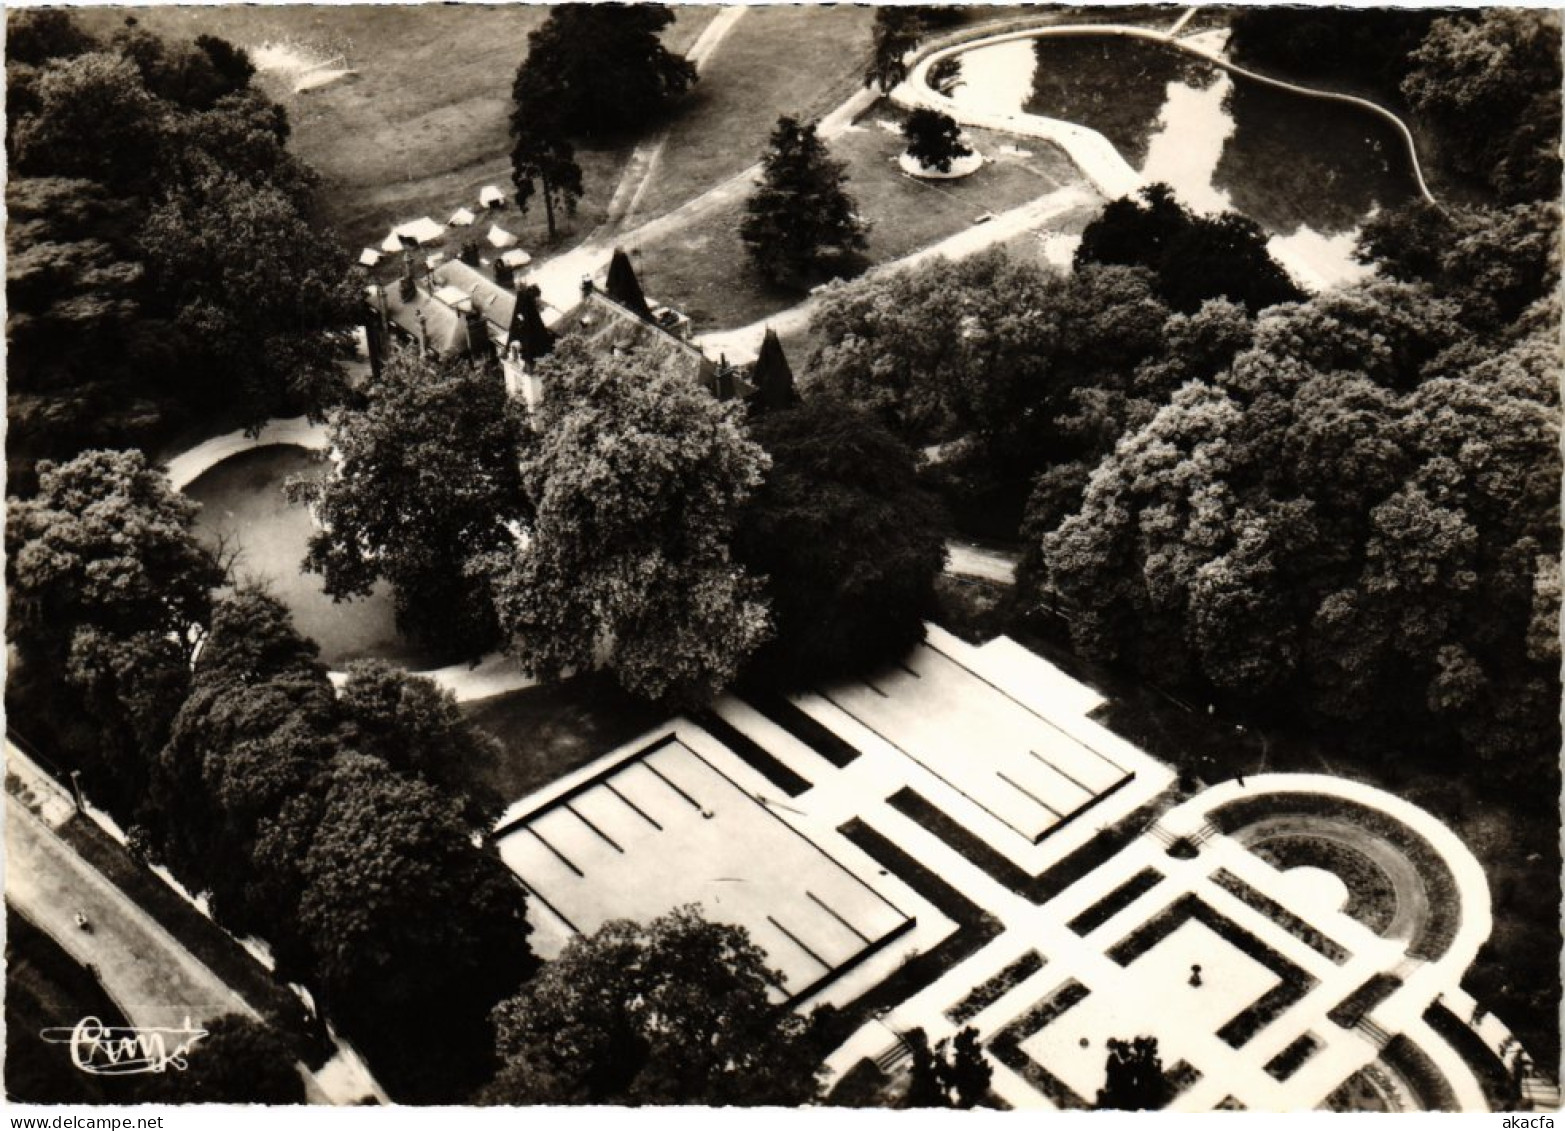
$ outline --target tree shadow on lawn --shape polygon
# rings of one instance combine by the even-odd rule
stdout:
[[[503,752],[498,760],[459,768],[457,774],[496,793],[508,805],[624,744],[667,720],[670,714],[627,693],[609,674],[596,672],[463,704],[461,710],[468,723],[498,740]]]

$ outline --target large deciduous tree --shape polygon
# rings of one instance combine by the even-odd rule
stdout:
[[[1417,201],[1375,213],[1362,227],[1356,256],[1393,279],[1425,283],[1461,309],[1463,322],[1483,334],[1504,331],[1528,307],[1556,291],[1559,283],[1560,206],[1552,200],[1518,204],[1505,208],[1476,208]]]
[[[188,887],[208,894],[215,916],[229,929],[267,938],[284,975],[309,986],[337,1023],[372,1057],[399,1096],[428,1100],[461,1098],[490,1072],[485,1016],[533,970],[522,890],[492,850],[475,844],[473,802],[443,791],[434,782],[455,776],[431,761],[474,753],[448,701],[423,682],[377,668],[352,672],[341,704],[312,643],[297,634],[281,604],[243,589],[218,606],[186,700],[156,767],[139,837]],[[392,753],[408,773],[365,751]]]
[[[362,307],[360,293],[343,278],[345,258],[330,232],[314,224],[316,177],[287,151],[288,124],[283,110],[248,85],[253,68],[242,51],[212,37],[181,45],[130,27],[103,44],[88,38],[64,13],[20,20],[8,46],[8,145],[13,173],[6,200],[20,222],[8,232],[8,284],[16,289],[8,335],[8,401],[15,424],[6,456],[18,490],[32,490],[31,463],[39,458],[67,459],[87,447],[156,443],[197,413],[240,411],[242,423],[253,427],[272,415],[317,411],[343,394],[339,363],[349,350],[348,330]]]
[[[1148,677],[1218,690],[1244,703],[1294,702],[1327,719],[1352,720],[1368,741],[1417,738],[1425,757],[1476,755],[1507,768],[1557,741],[1556,668],[1530,626],[1558,613],[1549,563],[1558,552],[1558,360],[1552,319],[1509,341],[1473,342],[1447,305],[1410,287],[1379,282],[1270,311],[1257,322],[1253,344],[1220,373],[1186,384],[1150,422],[1128,434],[1095,471],[1078,507],[1049,531],[1034,528],[1041,589],[1070,612],[1073,640],[1087,653],[1126,661]]]
[[[843,288],[824,304],[812,327],[820,345],[811,361],[812,384],[874,411],[914,446],[941,445],[936,473],[945,493],[960,501],[957,513],[993,512],[1004,536],[1013,536],[1032,478],[1049,467],[1100,456],[1114,442],[1124,419],[1160,402],[1173,378],[1149,373],[1143,383],[1137,367],[1165,361],[1169,311],[1153,294],[1145,271],[1091,266],[1066,276],[992,252],[954,263],[938,261],[916,270]]]
[[[1170,1100],[1170,1088],[1164,1075],[1156,1037],[1143,1037],[1126,1040],[1111,1038],[1107,1041],[1109,1051],[1105,1067],[1105,1084],[1098,1092],[1095,1106],[1099,1110],[1143,1111],[1160,1109]]]
[[[582,170],[575,160],[574,148],[546,114],[535,114],[525,109],[519,95],[517,112],[513,121],[512,177],[518,208],[525,212],[535,195],[541,197],[544,205],[548,233],[551,240],[556,236],[558,228],[557,214],[573,215],[584,190]]]
[[[1561,38],[1558,12],[1498,8],[1484,10],[1476,19],[1458,14],[1437,21],[1410,58],[1412,66],[1401,87],[1417,115],[1432,126],[1440,154],[1458,174],[1488,187],[1502,204],[1539,200],[1558,201],[1561,182]]]
[[[824,143],[818,138],[815,124],[781,116],[771,136],[769,149],[762,159],[763,179],[746,203],[746,214],[739,233],[762,275],[773,282],[799,284],[843,261],[846,255],[867,248],[866,225],[856,214],[854,202],[843,187],[846,180],[843,164],[832,160]]]
[[[474,558],[504,549],[514,541],[510,527],[526,517],[518,466],[518,425],[494,367],[461,359],[442,364],[402,350],[388,358],[377,381],[366,392],[364,407],[339,410],[329,429],[338,461],[329,476],[298,479],[288,487],[291,498],[312,504],[322,529],[312,537],[304,567],[323,576],[326,591],[338,599],[366,595],[381,578],[392,584],[399,629],[422,644],[455,658],[476,659],[498,642],[499,628],[485,580],[469,568]]]
[[[917,108],[910,114],[903,127],[903,134],[908,142],[907,154],[925,168],[943,173],[949,173],[955,160],[970,156],[973,151],[963,142],[960,128],[950,116],[928,108]]]
[[[377,659],[351,662],[338,699],[346,723],[345,740],[352,748],[380,758],[399,772],[419,777],[451,793],[466,797],[466,815],[476,832],[486,832],[503,811],[504,799],[471,783],[471,767],[499,761],[502,755],[496,740],[465,723],[453,694],[429,679],[409,673]]]
[[[1109,203],[1084,232],[1074,260],[1078,266],[1092,263],[1147,267],[1153,272],[1160,297],[1175,310],[1190,314],[1211,298],[1226,298],[1244,305],[1252,314],[1268,306],[1303,299],[1304,294],[1269,254],[1266,236],[1257,223],[1235,213],[1201,217],[1179,203],[1167,185],[1155,184],[1142,190],[1140,201],[1127,197]]]
[[[943,1039],[931,1048],[924,1030],[916,1028],[903,1035],[912,1052],[909,1087],[901,1105],[907,1108],[946,1108],[969,1110],[987,1103],[993,1070],[984,1055],[976,1028],[966,1026],[952,1038]]]
[[[743,505],[761,482],[768,458],[744,433],[737,405],[719,403],[688,373],[688,359],[643,353],[604,357],[567,338],[541,366],[545,393],[525,448],[521,476],[535,516],[527,539],[501,563],[495,583],[501,620],[522,663],[543,678],[606,664],[626,688],[645,697],[700,701],[724,686],[767,634],[767,615],[755,581],[731,558],[731,542]]]
[[[626,920],[610,921],[590,936],[576,939],[520,993],[494,1011],[503,1070],[482,1097],[491,1103],[701,1104],[799,1106],[816,1098],[821,1049],[809,1021],[771,999],[772,988],[782,980],[742,928],[704,920],[697,909],[687,906],[643,926]]]
[[[149,465],[140,452],[90,451],[65,464],[39,464],[40,489],[34,499],[9,502],[6,529],[9,638],[17,648],[24,676],[31,681],[68,680],[99,733],[97,756],[106,763],[119,789],[132,796],[145,780],[145,761],[161,742],[182,695],[190,660],[209,621],[213,589],[226,580],[221,564],[196,539],[192,527],[198,507],[173,491],[161,471]]]
[[[544,24],[529,35],[529,51],[517,75],[517,91],[526,92],[529,109],[548,113],[565,136],[591,136],[634,129],[644,125],[697,80],[695,65],[665,49],[658,37],[675,20],[675,11],[663,4],[597,4],[577,3],[554,6]],[[524,110],[520,96],[517,103],[518,115]],[[519,128],[529,124],[518,118]]]
[[[934,584],[944,564],[943,515],[936,499],[917,483],[917,456],[868,412],[821,397],[794,408],[767,413],[752,425],[752,434],[773,460],[764,485],[750,503],[735,546],[736,557],[755,575],[764,576],[775,622],[775,636],[754,657],[752,671],[789,688],[862,672],[900,657],[923,637],[923,621],[935,610]]]
[[[524,890],[492,848],[477,848],[460,802],[424,782],[395,773],[381,760],[353,752],[339,755],[318,783],[320,818],[299,866],[305,881],[297,913],[321,995],[333,1015],[363,1044],[397,1064],[403,1086],[416,1097],[451,1096],[458,1081],[473,1086],[488,1075],[490,1045],[484,1039],[482,1018],[537,968],[529,947]]]
[[[183,1069],[159,1074],[147,1091],[143,1102],[172,1103],[298,1105],[306,1103],[305,1083],[297,1065],[298,1054],[283,1035],[264,1022],[239,1014],[227,1014],[205,1024],[206,1033],[190,1051]]]

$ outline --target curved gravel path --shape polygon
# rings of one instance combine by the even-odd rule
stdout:
[[[967,33],[971,38],[949,37],[925,46],[905,81],[890,94],[893,100],[907,108],[933,108],[967,125],[1051,141],[1063,148],[1096,188],[1111,200],[1136,194],[1145,184],[1144,178],[1100,132],[1075,123],[1023,112],[1003,113],[964,106],[929,85],[929,72],[943,59],[958,57],[975,49],[1021,40],[1051,37],[1120,36],[1159,43],[1266,86],[1310,98],[1353,105],[1388,122],[1404,140],[1421,196],[1438,206],[1425,181],[1413,135],[1401,118],[1380,105],[1355,96],[1305,87],[1265,76],[1233,63],[1220,54],[1160,30],[1117,24],[1029,26],[977,34]],[[1325,289],[1329,282],[1317,265],[1295,249],[1279,246],[1272,251],[1296,279],[1311,290]]]

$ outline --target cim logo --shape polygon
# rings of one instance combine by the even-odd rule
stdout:
[[[69,1045],[73,1065],[85,1073],[105,1076],[162,1073],[170,1069],[183,1070],[187,1067],[187,1055],[196,1042],[208,1035],[207,1031],[192,1026],[187,1016],[183,1028],[149,1028],[107,1026],[99,1018],[88,1016],[70,1028],[55,1027],[42,1030],[40,1036],[48,1043]]]

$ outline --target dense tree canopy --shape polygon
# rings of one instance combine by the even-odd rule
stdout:
[[[1156,406],[1186,375],[1185,350],[1223,352],[1226,343],[1245,336],[1243,313],[1223,304],[1174,324],[1142,269],[1088,266],[1064,276],[992,251],[955,263],[941,261],[839,290],[826,301],[812,325],[819,346],[810,363],[811,385],[873,411],[914,446],[942,445],[934,472],[963,513],[982,500],[1001,500],[1013,535],[1031,481],[1042,471],[1096,458],[1112,446],[1126,420]],[[1196,323],[1174,348],[1171,328]]]
[[[611,921],[589,936],[577,938],[526,987],[494,1012],[498,1043],[505,1066],[483,1097],[489,1102],[516,1104],[673,1104],[798,1106],[816,1098],[821,1048],[807,1020],[771,999],[772,987],[782,980],[742,928],[704,920],[697,909],[687,906],[643,926],[626,920]]]
[[[959,125],[948,115],[924,107],[913,110],[903,127],[903,133],[908,142],[907,153],[925,168],[948,174],[951,170],[953,161],[971,155],[972,149],[963,142]]]
[[[192,527],[197,507],[171,490],[161,471],[148,466],[140,452],[91,451],[61,465],[40,464],[40,491],[32,500],[9,503],[6,528],[8,607],[7,632],[20,661],[21,678],[57,710],[77,714],[90,765],[107,771],[95,787],[101,801],[112,803],[134,796],[146,783],[146,760],[160,747],[185,691],[190,660],[209,618],[212,590],[226,579],[221,565],[195,538]]]
[[[753,575],[764,576],[775,623],[775,635],[756,655],[751,670],[791,688],[862,672],[900,657],[923,637],[923,620],[934,612],[934,584],[944,564],[943,516],[935,498],[917,484],[915,454],[866,411],[817,397],[797,407],[768,413],[752,424],[752,437],[765,448],[773,461],[764,485],[750,503],[735,546],[735,556]]]
[[[305,1086],[297,1062],[297,1053],[277,1030],[259,1020],[241,1014],[228,1014],[205,1024],[206,1034],[193,1047],[182,1070],[162,1073],[155,1078],[145,1098],[146,1102],[173,1103],[298,1105],[306,1102]]]
[[[194,890],[206,892],[219,921],[240,933],[257,933],[271,942],[281,973],[305,983],[372,1060],[395,1070],[384,1077],[396,1093],[411,1098],[458,1098],[487,1075],[490,1053],[482,1018],[533,970],[522,890],[492,849],[476,847],[471,802],[434,784],[450,772],[426,769],[443,739],[442,756],[455,759],[476,741],[460,733],[453,706],[425,681],[373,667],[353,671],[341,704],[312,643],[297,634],[284,607],[262,594],[242,590],[218,605],[193,675],[193,686],[154,770],[152,788],[141,812],[143,844]],[[405,772],[375,754],[392,754]]]
[[[1541,201],[1502,208],[1439,206],[1420,201],[1377,213],[1364,223],[1356,255],[1389,277],[1410,282],[1424,282],[1460,308],[1463,322],[1482,334],[1503,331],[1529,307],[1555,291],[1559,284],[1559,252],[1560,208],[1556,202]]]
[[[1205,685],[1249,702],[1272,696],[1385,735],[1419,734],[1429,757],[1459,752],[1504,760],[1549,747],[1556,730],[1557,664],[1532,627],[1558,617],[1550,560],[1558,553],[1558,360],[1552,318],[1516,338],[1479,344],[1464,332],[1451,306],[1406,285],[1379,283],[1268,311],[1256,324],[1253,345],[1219,373],[1186,384],[1152,420],[1128,434],[1093,474],[1079,508],[1050,530],[1034,525],[1039,586],[1070,611],[1074,642],[1090,655],[1119,658],[1156,679]]]
[[[675,11],[664,4],[572,3],[552,7],[547,20],[529,35],[529,50],[516,78],[517,106],[543,115],[566,136],[588,136],[617,133],[643,126],[697,81],[694,64],[667,51],[658,37],[675,19]],[[528,130],[529,122],[518,116],[512,133]]]
[[[442,364],[399,350],[386,359],[379,378],[366,390],[363,406],[339,410],[329,430],[338,462],[330,475],[298,479],[288,487],[291,498],[311,503],[322,529],[312,537],[304,567],[323,576],[326,592],[338,598],[365,596],[381,578],[392,584],[398,628],[413,639],[451,658],[476,659],[498,642],[499,628],[485,579],[469,570],[472,559],[512,545],[511,526],[526,517],[517,461],[519,426],[494,366],[460,359]]]
[[[832,160],[824,143],[817,136],[816,125],[785,116],[779,119],[762,162],[762,181],[749,198],[739,234],[762,275],[774,282],[800,284],[842,262],[844,257],[867,246],[865,223],[858,217],[853,200],[843,187],[846,177],[843,164]]]
[[[38,458],[68,458],[87,447],[151,443],[196,413],[237,411],[246,425],[275,414],[317,410],[343,391],[339,362],[347,355],[359,298],[344,277],[342,250],[312,222],[316,178],[285,149],[289,129],[283,111],[247,85],[254,68],[241,50],[210,36],[189,44],[163,41],[133,26],[101,44],[85,34],[62,12],[17,14],[7,44],[9,182],[6,202],[19,222],[8,233],[8,397],[12,427],[7,450],[14,492],[33,489],[31,465]]]
[[[743,505],[760,483],[768,461],[763,451],[745,437],[736,404],[718,402],[687,372],[688,359],[643,353],[604,357],[568,337],[540,367],[545,391],[525,445],[521,477],[535,517],[528,538],[498,566],[497,605],[515,653],[529,669],[546,678],[605,664],[626,688],[645,697],[702,701],[730,681],[767,632],[767,614],[755,580],[731,559],[731,542]]]
[[[1410,59],[1411,67],[1401,87],[1418,117],[1429,124],[1441,157],[1458,174],[1487,187],[1502,205],[1533,200],[1558,201],[1561,183],[1561,32],[1558,12],[1493,7],[1473,17],[1462,13],[1437,20]]]
[[[1340,8],[1255,5],[1235,9],[1229,19],[1229,46],[1236,61],[1270,76],[1297,81],[1326,83],[1339,90],[1346,83],[1398,108],[1401,84],[1408,70],[1410,53],[1417,48],[1441,12],[1416,8]]]
[[[1142,190],[1140,201],[1128,197],[1109,203],[1085,231],[1075,257],[1077,267],[1092,263],[1147,267],[1153,272],[1157,293],[1172,309],[1191,314],[1210,298],[1226,298],[1244,305],[1252,314],[1268,306],[1303,298],[1303,293],[1268,253],[1266,236],[1257,223],[1234,212],[1213,216],[1198,215],[1179,203],[1167,185],[1155,184]]]
[[[352,748],[379,758],[399,772],[422,779],[466,800],[465,816],[476,833],[487,832],[500,816],[505,800],[474,785],[467,775],[472,766],[498,762],[502,755],[494,738],[465,724],[454,695],[431,681],[377,659],[351,662],[337,699],[346,723],[345,740]]]

